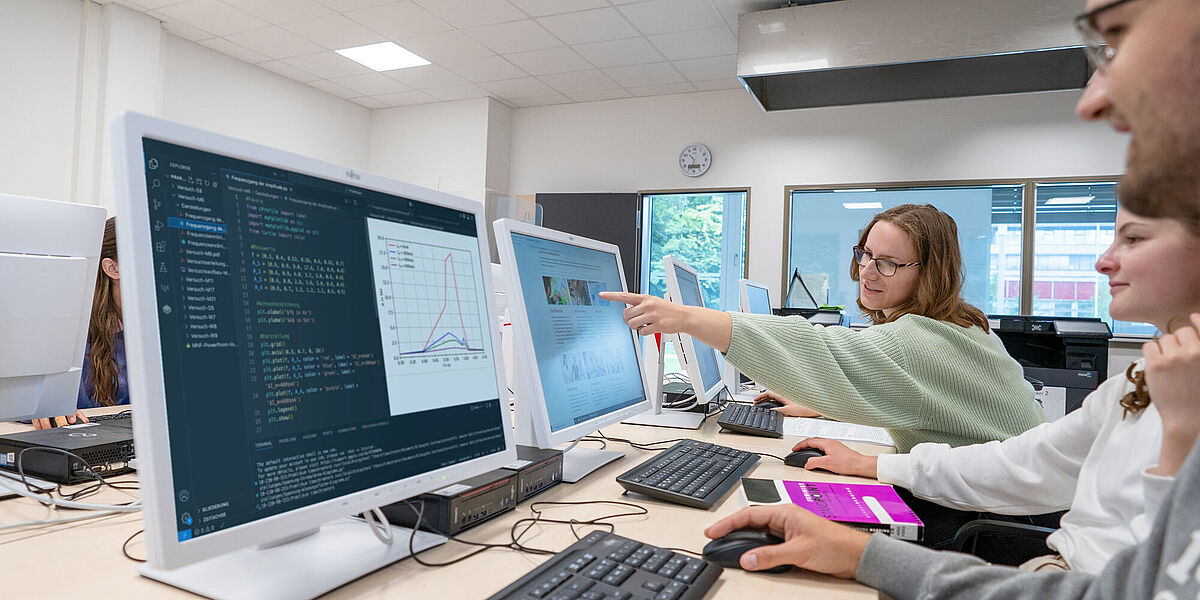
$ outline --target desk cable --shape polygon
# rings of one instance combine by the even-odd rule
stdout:
[[[136,512],[141,510],[141,501],[121,487],[108,482],[92,468],[88,462],[77,455],[63,449],[44,447],[31,447],[20,450],[15,461],[20,480],[21,486],[14,485],[15,481],[6,478],[0,478],[0,488],[34,500],[44,505],[79,510],[99,511],[105,513]],[[77,461],[84,466],[86,473],[96,479],[101,486],[108,486],[134,498],[131,503],[113,505],[84,503],[69,499],[54,498],[51,494],[35,492],[28,482],[24,471],[23,458],[26,453],[32,451],[39,451],[63,454]],[[90,495],[93,490],[82,490],[71,496],[77,498],[81,495]],[[80,520],[78,517],[67,520],[48,521],[47,523]],[[1,526],[7,528],[15,525]],[[33,524],[42,522],[29,522]]]

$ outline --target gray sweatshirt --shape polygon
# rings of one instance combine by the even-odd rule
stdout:
[[[1002,599],[1007,600],[1124,599],[1187,600],[1200,599],[1200,444],[1199,440],[1178,473],[1175,483],[1157,515],[1148,538],[1143,542],[1115,554],[1098,576],[1075,572],[1031,573],[1008,567],[990,565],[972,556],[957,553],[939,552],[877,534],[873,535],[858,566],[856,579],[860,582],[880,590],[896,600],[970,599],[975,600]]]

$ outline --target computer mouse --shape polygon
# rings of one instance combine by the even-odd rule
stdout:
[[[703,555],[704,559],[718,564],[724,567],[741,568],[739,562],[740,558],[745,552],[763,545],[781,544],[784,540],[766,531],[751,529],[742,529],[730,533],[720,538],[712,540],[703,548]],[[791,569],[792,565],[781,565],[761,572],[781,573]]]
[[[809,448],[800,449],[789,454],[783,459],[786,465],[804,468],[810,458],[825,456],[825,452],[817,448]]]
[[[780,407],[785,406],[784,404],[775,400],[766,400],[755,403],[754,406],[769,409],[779,408]]]

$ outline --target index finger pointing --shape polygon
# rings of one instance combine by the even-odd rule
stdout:
[[[604,291],[599,294],[602,299],[625,303],[630,305],[634,305],[640,302],[642,296],[638,294],[623,292]]]

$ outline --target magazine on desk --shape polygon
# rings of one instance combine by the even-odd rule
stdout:
[[[882,532],[899,539],[918,541],[923,537],[923,523],[912,510],[898,495],[892,485],[883,484],[861,484],[742,478],[739,495],[744,505],[772,505],[793,503],[820,516],[866,532]]]

